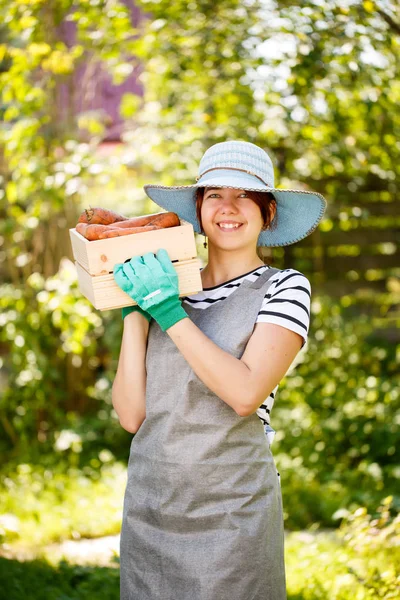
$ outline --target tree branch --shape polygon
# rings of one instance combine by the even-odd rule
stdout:
[[[377,9],[378,14],[382,17],[392,30],[399,35],[400,35],[400,24],[395,21],[389,14],[385,13],[382,9],[378,8]]]

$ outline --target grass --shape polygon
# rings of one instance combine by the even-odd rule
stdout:
[[[69,564],[65,561],[61,561],[57,566],[50,565],[47,561],[39,560],[21,563],[17,561],[0,558],[0,577],[1,583],[0,600],[94,600],[119,600],[119,570],[114,568],[80,566]]]
[[[370,600],[376,598],[393,599],[398,597],[399,590],[394,572],[395,562],[388,549],[365,556],[354,549],[335,532],[315,532],[307,531],[288,533],[285,545],[288,600]],[[0,597],[9,600],[84,600],[88,599],[105,600],[119,599],[119,579],[118,558],[113,567],[86,566],[71,564],[64,560],[55,565],[44,559],[21,563],[17,561],[0,558],[0,578],[2,582]]]
[[[126,465],[109,459],[111,455],[102,450],[101,459],[84,471],[61,464],[53,469],[24,464],[18,465],[14,474],[3,475],[3,487],[0,491],[0,531],[6,551],[0,559],[0,600],[78,600],[83,599],[110,600],[119,598],[119,583],[118,556],[109,564],[71,564],[69,556],[60,560],[53,544],[67,539],[96,538],[119,533],[122,515],[123,496],[126,483]],[[339,529],[322,531],[315,525],[305,531],[287,532],[285,546],[288,600],[370,600],[375,598],[392,599],[400,597],[400,516],[393,516],[393,497],[388,497],[371,517],[364,508],[357,509]],[[30,559],[24,562],[5,557],[23,556],[23,550]],[[85,555],[80,560],[87,563]]]
[[[88,475],[77,469],[69,468],[67,472],[35,468],[28,464],[18,465],[17,472],[12,476],[4,477],[0,491],[0,541],[11,543],[15,549],[34,550],[53,542],[58,542],[68,539],[93,538],[119,533],[122,514],[123,498],[126,482],[126,465],[116,462],[98,466]]]

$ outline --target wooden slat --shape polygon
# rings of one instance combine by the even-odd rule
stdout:
[[[350,205],[337,204],[329,206],[329,216],[336,216],[343,211],[350,211],[354,207],[361,209],[364,215],[383,216],[400,216],[400,202],[381,202],[356,202]]]
[[[400,239],[400,228],[392,229],[361,228],[349,231],[338,231],[332,230],[328,232],[320,232],[321,245],[324,247],[342,245],[359,245],[363,246],[370,244],[389,243],[399,243]],[[296,246],[311,246],[315,247],[317,236],[313,237],[314,234],[311,235],[297,243]]]
[[[111,274],[115,264],[124,262],[134,256],[142,255],[148,252],[156,253],[161,248],[165,248],[170,256],[171,261],[196,258],[197,252],[193,226],[182,219],[180,226],[102,240],[88,241],[74,229],[69,229],[74,258],[87,271],[92,275]]]
[[[78,274],[79,288],[82,293],[93,305],[97,310],[108,310],[120,308],[127,306],[133,306],[137,304],[124,292],[119,287],[115,282],[112,274],[93,276],[89,273],[77,262],[75,262]],[[173,263],[179,279],[179,293],[180,297],[191,295],[197,293],[203,289],[200,271],[200,261],[197,258]]]
[[[81,292],[91,303],[94,307],[96,302],[92,279],[92,276],[81,266],[79,262],[75,261],[75,265],[77,270],[78,281],[78,285]]]
[[[326,294],[336,298],[346,295],[352,295],[361,290],[361,289],[372,290],[378,293],[383,293],[387,291],[385,280],[371,281],[360,280],[351,282],[336,278],[337,279],[331,279],[323,283],[312,283],[312,293],[313,297]]]
[[[339,273],[345,274],[347,271],[354,270],[358,272],[370,269],[385,269],[400,266],[400,252],[390,255],[362,255],[355,257],[340,256],[334,257],[324,257],[324,269],[328,274]]]

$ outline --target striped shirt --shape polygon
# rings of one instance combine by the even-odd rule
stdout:
[[[309,281],[305,275],[295,269],[286,269],[278,272],[272,277],[270,285],[261,306],[255,323],[272,323],[293,331],[301,335],[303,339],[302,349],[306,343],[309,329],[310,319],[311,286]],[[187,303],[199,310],[204,309],[217,302],[221,302],[237,289],[244,280],[256,281],[259,276],[267,269],[272,268],[267,265],[263,265],[252,271],[216,286],[209,288],[205,288],[197,294],[182,298],[183,304]],[[270,424],[270,415],[279,385],[279,383],[256,411],[263,424],[270,443],[272,443],[275,433]]]

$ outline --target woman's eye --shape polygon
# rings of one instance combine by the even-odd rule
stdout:
[[[215,197],[220,195],[217,193],[212,193],[205,197],[205,199],[206,199],[210,198]],[[248,194],[245,192],[244,192],[240,194],[240,197],[248,197]]]

